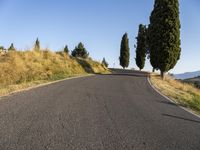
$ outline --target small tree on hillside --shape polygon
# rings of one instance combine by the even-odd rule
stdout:
[[[128,67],[129,65],[129,61],[130,53],[129,42],[128,35],[129,34],[125,33],[122,38],[120,52],[120,56],[119,58],[120,64],[124,69]]]
[[[109,65],[105,59],[106,58],[103,58],[102,63],[104,66],[108,67],[108,65]]]
[[[11,43],[10,48],[9,46],[8,51],[16,51],[16,50],[13,43]]]
[[[90,55],[89,54],[82,43],[80,42],[77,47],[74,47],[76,48],[72,51],[71,55],[74,57],[77,57],[86,58]]]
[[[40,51],[40,42],[38,38],[37,37],[34,47],[35,52],[36,51]]]
[[[175,66],[177,62],[180,58],[181,49],[180,46],[180,26],[179,11],[179,0],[155,0],[154,9],[151,14],[150,19],[150,23],[148,29],[148,43],[150,51],[150,61],[153,67],[153,68],[158,69],[161,71],[161,75],[164,80],[164,74]]]
[[[0,51],[2,51],[6,49],[2,46],[0,46]]]
[[[67,55],[69,52],[69,50],[67,44],[64,48],[64,51]]]
[[[139,26],[138,37],[136,38],[137,40],[136,55],[136,63],[140,70],[142,70],[144,68],[145,62],[147,51],[147,29],[145,25],[140,24]]]

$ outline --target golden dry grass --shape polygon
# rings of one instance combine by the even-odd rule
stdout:
[[[151,74],[150,79],[153,85],[161,92],[165,95],[169,97],[176,102],[181,105],[187,107],[196,111],[198,111],[199,114],[200,112],[200,90],[194,87],[193,85],[181,82],[181,81],[176,80],[169,76],[166,76],[165,80],[162,80],[160,76],[156,74]]]
[[[64,53],[60,52],[61,53],[55,53],[48,50],[43,51],[38,51],[40,52],[32,51],[27,51],[9,52],[8,54],[0,56],[0,95],[5,95],[11,92],[22,89],[32,86],[47,82],[65,78],[73,76],[88,74],[93,73],[107,73],[109,72],[107,68],[98,62],[94,61],[91,59],[84,59],[72,58],[68,55]]]

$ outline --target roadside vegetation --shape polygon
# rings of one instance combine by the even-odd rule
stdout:
[[[16,51],[13,44],[11,44],[11,48],[7,52],[0,55],[0,96],[5,95],[14,91],[22,89],[39,84],[75,76],[98,73],[108,73],[109,71],[105,65],[93,60],[87,56],[83,58],[79,54],[79,57],[73,57],[68,54],[69,51],[66,45],[64,50],[60,52],[53,52],[49,50],[41,50],[39,41],[37,38],[34,48],[34,50],[30,51]]]
[[[198,88],[200,89],[200,76],[192,78],[190,78],[183,80],[184,82],[193,84]]]
[[[178,104],[182,106],[190,109],[196,111],[199,115],[200,113],[200,89],[197,88],[191,84],[185,83],[178,80],[176,80],[171,77],[167,75],[166,76],[165,80],[161,80],[163,79],[157,74],[151,74],[150,78],[151,82],[159,91],[173,100]]]

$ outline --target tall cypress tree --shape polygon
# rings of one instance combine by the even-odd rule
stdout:
[[[150,51],[150,61],[153,67],[160,70],[162,78],[164,79],[164,74],[175,66],[180,57],[181,48],[180,47],[180,29],[179,8],[179,1],[177,0],[155,0],[154,9],[151,14],[150,19],[150,24],[148,28],[148,43]]]
[[[130,53],[129,42],[128,35],[129,34],[125,33],[122,38],[120,51],[120,55],[119,60],[120,60],[120,64],[124,69],[128,67],[129,65],[129,61]]]
[[[147,33],[147,29],[145,25],[140,24],[139,27],[138,35],[136,39],[137,39],[136,55],[136,63],[140,70],[142,70],[144,68],[145,62],[147,51],[147,37],[146,39],[147,35],[146,37]]]
[[[34,47],[35,52],[36,51],[40,51],[40,42],[38,38],[37,37]]]

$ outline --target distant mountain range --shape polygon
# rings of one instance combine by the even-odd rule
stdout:
[[[174,74],[173,76],[177,79],[182,79],[182,80],[196,77],[200,76],[200,70],[198,71],[192,72],[188,72],[180,74]]]

